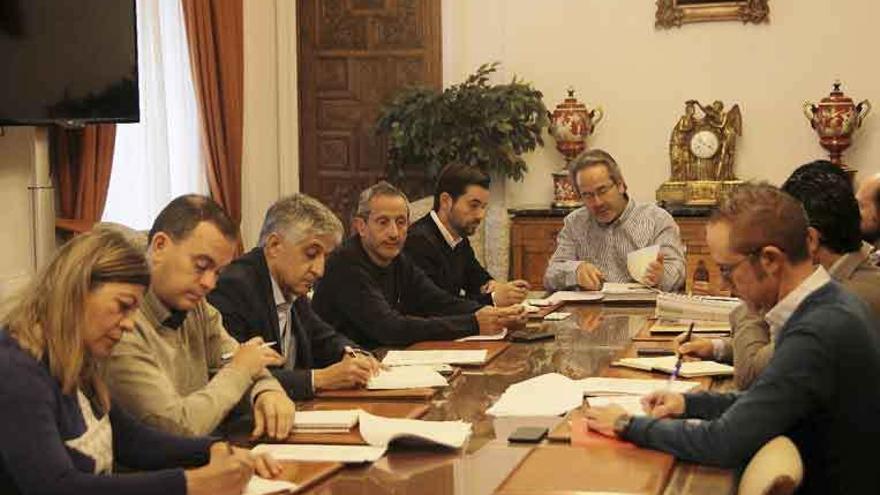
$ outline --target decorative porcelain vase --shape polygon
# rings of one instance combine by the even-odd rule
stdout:
[[[557,142],[556,147],[566,160],[566,165],[586,148],[586,138],[593,133],[596,125],[602,120],[604,113],[601,107],[590,110],[575,98],[573,89],[568,88],[568,97],[549,114],[550,123],[549,132]],[[566,166],[563,170],[553,172],[554,190],[554,207],[575,207],[580,205],[580,199],[574,186],[570,179]]]
[[[871,104],[867,99],[855,105],[852,99],[844,94],[840,89],[841,83],[838,81],[833,84],[833,89],[829,95],[816,104],[805,102],[803,106],[804,114],[820,138],[820,145],[829,152],[831,162],[846,169],[846,165],[841,161],[842,154],[851,144],[851,137],[854,131],[859,128],[871,109]]]

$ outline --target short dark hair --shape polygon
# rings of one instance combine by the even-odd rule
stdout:
[[[238,241],[238,227],[220,205],[210,198],[205,196],[194,194],[188,194],[176,198],[163,208],[155,220],[149,233],[148,244],[151,242],[156,233],[163,232],[167,234],[175,241],[183,240],[191,234],[200,223],[204,221],[213,224],[228,240]]]
[[[478,167],[459,163],[451,163],[444,167],[437,179],[435,190],[433,208],[435,211],[439,210],[441,194],[445,192],[451,196],[454,201],[464,194],[469,186],[478,186],[488,190],[491,183],[491,179],[489,175]]]
[[[849,179],[844,171],[839,167],[826,160],[817,160],[801,166],[795,170],[782,186],[782,190],[801,202],[806,212],[810,226],[814,227],[820,234],[820,244],[838,254],[842,254],[859,250],[861,245],[860,216],[858,205]]]
[[[724,222],[731,226],[730,237],[731,250],[745,255],[749,255],[766,246],[775,246],[785,253],[790,262],[801,262],[808,259],[807,234],[808,222],[803,206],[790,195],[765,182],[747,183],[739,187],[722,203],[709,220],[710,224]]]

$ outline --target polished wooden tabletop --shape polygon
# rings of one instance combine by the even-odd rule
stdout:
[[[614,376],[663,379],[667,376],[608,366],[617,358],[634,354],[637,346],[671,346],[671,342],[633,342],[635,336],[646,337],[653,306],[567,305],[563,310],[573,315],[562,321],[537,323],[542,329],[555,333],[555,339],[526,343],[515,343],[483,368],[467,368],[445,389],[428,402],[429,408],[423,420],[463,420],[472,423],[474,433],[465,448],[456,451],[420,446],[393,446],[385,457],[370,465],[344,467],[304,492],[315,494],[480,494],[562,493],[593,492],[725,494],[734,492],[734,477],[729,471],[676,462],[665,454],[642,449],[616,450],[603,447],[577,447],[566,443],[545,441],[539,445],[508,444],[507,437],[515,428],[522,426],[543,426],[552,429],[565,419],[561,418],[494,418],[485,412],[501,395],[508,386],[544,373],[558,372],[574,379],[593,376]],[[701,385],[707,388],[715,386],[708,378]]]

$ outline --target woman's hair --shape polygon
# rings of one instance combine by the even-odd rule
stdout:
[[[83,339],[86,297],[104,283],[124,283],[149,286],[149,270],[143,251],[118,229],[96,229],[72,239],[60,248],[53,259],[30,284],[9,300],[0,317],[0,323],[18,343],[21,348],[38,360],[46,363],[52,376],[57,380],[65,394],[71,394],[81,387],[101,404],[105,410],[109,410],[109,399],[106,388],[99,376],[96,362],[85,351]]]

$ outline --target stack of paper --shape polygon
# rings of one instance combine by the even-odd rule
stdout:
[[[423,365],[446,364],[482,364],[486,362],[488,352],[484,349],[479,350],[390,350],[385,356],[382,363],[387,366],[402,366]]]
[[[712,361],[691,361],[687,362],[683,362],[678,376],[685,377],[716,376],[726,376],[733,375],[734,371],[734,367]],[[668,373],[672,373],[675,367],[677,360],[677,356],[666,356],[662,357],[634,358],[623,358],[611,364],[618,366],[623,366],[648,371],[658,371]]]
[[[577,382],[557,373],[549,373],[509,386],[495,404],[487,410],[487,414],[498,417],[515,416],[558,416],[581,405],[583,401],[583,387]]]
[[[431,366],[397,366],[381,370],[377,375],[372,377],[367,384],[367,389],[372,390],[381,390],[404,389],[430,387],[444,387],[448,385],[447,380]]]
[[[254,475],[249,481],[244,491],[244,495],[263,495],[287,492],[292,492],[297,490],[299,486],[291,482],[280,480],[275,480],[267,479]]]
[[[372,462],[382,457],[387,449],[383,446],[322,445],[312,444],[300,444],[296,445],[286,444],[260,444],[253,448],[253,453],[269,453],[275,460],[286,461],[335,462],[354,463]]]
[[[412,440],[440,445],[452,448],[461,448],[471,435],[471,424],[461,421],[427,421],[408,419],[388,418],[377,416],[362,412],[360,418],[360,434],[367,443],[374,446],[388,446],[393,440],[400,439]]]
[[[557,291],[545,299],[533,301],[532,303],[541,302],[547,302],[541,305],[547,306],[563,302],[582,302],[599,301],[603,299],[604,295],[601,291]]]
[[[357,424],[359,416],[360,410],[356,409],[352,410],[305,411],[297,411],[294,416],[294,432],[299,433],[346,433]]]
[[[619,395],[638,396],[650,394],[655,391],[664,390],[680,393],[685,393],[698,386],[699,382],[687,381],[676,381],[671,383],[667,380],[591,377],[576,381],[582,388],[584,395],[595,396],[604,396]]]
[[[610,405],[617,405],[623,408],[628,415],[639,416],[646,415],[641,404],[641,396],[613,396],[611,397],[591,397],[587,399],[588,403],[590,407],[606,407]]]
[[[638,283],[605,283],[602,288],[603,300],[606,302],[654,302],[657,298],[658,291]]]
[[[689,296],[680,294],[662,293],[657,297],[657,304],[655,312],[656,316],[666,318],[712,321],[728,323],[730,313],[743,302],[739,299],[730,297],[700,296]]]

